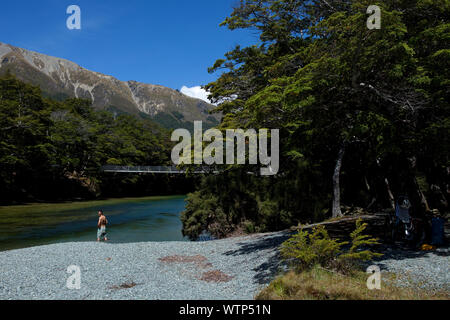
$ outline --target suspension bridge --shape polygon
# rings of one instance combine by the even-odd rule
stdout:
[[[175,166],[122,166],[110,165],[106,165],[101,167],[101,171],[108,173],[131,173],[154,174],[186,174],[189,170],[181,170]],[[205,168],[196,168],[195,171],[191,171],[190,173],[200,174],[204,174],[219,173],[219,171],[208,170]]]

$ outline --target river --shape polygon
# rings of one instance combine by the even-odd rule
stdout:
[[[102,209],[109,220],[108,237],[112,243],[123,243],[153,241],[187,241],[182,234],[182,225],[180,219],[180,214],[185,208],[185,196],[171,196],[169,197],[157,197],[126,199],[117,199],[56,204],[34,204],[19,206],[0,207],[0,251],[64,242],[96,241],[97,210]]]

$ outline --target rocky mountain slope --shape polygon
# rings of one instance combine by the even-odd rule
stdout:
[[[91,99],[95,108],[109,110],[113,112],[134,114],[143,117],[149,117],[167,128],[187,128],[191,129],[195,120],[202,120],[205,127],[215,126],[218,122],[219,116],[208,114],[213,106],[201,100],[188,97],[175,90],[161,86],[141,83],[134,81],[121,81],[113,77],[85,69],[70,61],[19,48],[0,42],[0,75],[10,72],[23,81],[40,86],[44,94],[52,98],[61,99],[72,97]]]

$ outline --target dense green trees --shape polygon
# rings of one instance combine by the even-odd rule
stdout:
[[[242,0],[223,24],[231,29],[246,28],[260,33],[260,44],[245,48],[237,47],[215,63],[210,71],[225,71],[218,79],[207,86],[214,102],[222,102],[217,109],[225,114],[220,128],[280,128],[282,157],[279,176],[267,178],[245,175],[251,168],[236,167],[228,168],[226,182],[223,175],[206,178],[198,192],[190,196],[191,201],[196,198],[208,199],[217,198],[215,206],[210,205],[208,210],[191,205],[184,215],[185,234],[195,238],[199,229],[208,229],[218,221],[226,228],[233,228],[249,220],[257,231],[275,230],[308,220],[317,220],[341,214],[341,203],[372,209],[391,207],[395,196],[409,194],[417,214],[434,207],[447,212],[449,197],[449,97],[450,25],[446,19],[450,14],[450,1],[408,0],[378,2],[360,0],[354,1]],[[375,4],[381,8],[381,29],[368,30],[366,23],[368,6]],[[208,219],[199,218],[203,214],[208,215]]]
[[[432,209],[448,212],[450,171],[449,153],[450,23],[450,0],[391,0],[374,3],[368,0],[242,0],[222,25],[232,29],[252,29],[260,35],[260,43],[244,48],[237,46],[214,64],[210,72],[223,71],[217,80],[208,85],[213,102],[220,102],[218,109],[224,116],[218,129],[255,128],[280,129],[280,170],[278,176],[260,177],[256,166],[224,166],[222,174],[205,176],[197,186],[197,191],[189,196],[187,208],[182,217],[185,234],[195,239],[204,229],[221,238],[240,226],[250,232],[282,229],[301,222],[320,220],[341,214],[341,204],[374,210],[392,207],[395,197],[408,194],[417,214]],[[169,192],[177,193],[190,189],[183,177],[103,175],[98,169],[105,164],[130,165],[170,164],[170,135],[150,120],[92,110],[89,101],[74,99],[56,101],[44,98],[38,89],[7,76],[0,81],[0,201],[5,202],[39,199],[57,199],[79,197],[138,195]],[[381,9],[381,29],[368,30],[366,22],[368,6],[377,4]]]
[[[177,178],[161,176],[120,175],[104,174],[100,171],[101,166],[106,164],[125,165],[161,165],[168,164],[171,147],[169,133],[150,120],[145,120],[129,115],[114,117],[112,113],[94,110],[88,100],[72,99],[60,102],[43,98],[39,89],[24,83],[8,75],[0,80],[0,203],[10,203],[16,201],[71,199],[79,197],[88,198],[100,196],[136,196],[153,194],[186,192],[189,188],[190,182],[182,177]]]

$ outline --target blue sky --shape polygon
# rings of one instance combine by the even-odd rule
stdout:
[[[208,75],[207,68],[237,44],[246,45],[258,42],[258,37],[249,31],[232,31],[218,25],[232,12],[232,7],[238,0],[146,0],[75,0],[71,1],[59,0],[41,0],[39,1],[2,1],[0,8],[0,41],[5,43],[57,57],[68,59],[87,69],[114,76],[123,81],[132,80],[180,89],[184,86],[191,87],[205,84],[216,79],[218,74]],[[81,30],[68,30],[65,22],[69,16],[66,12],[67,7],[73,4],[81,7]]]

